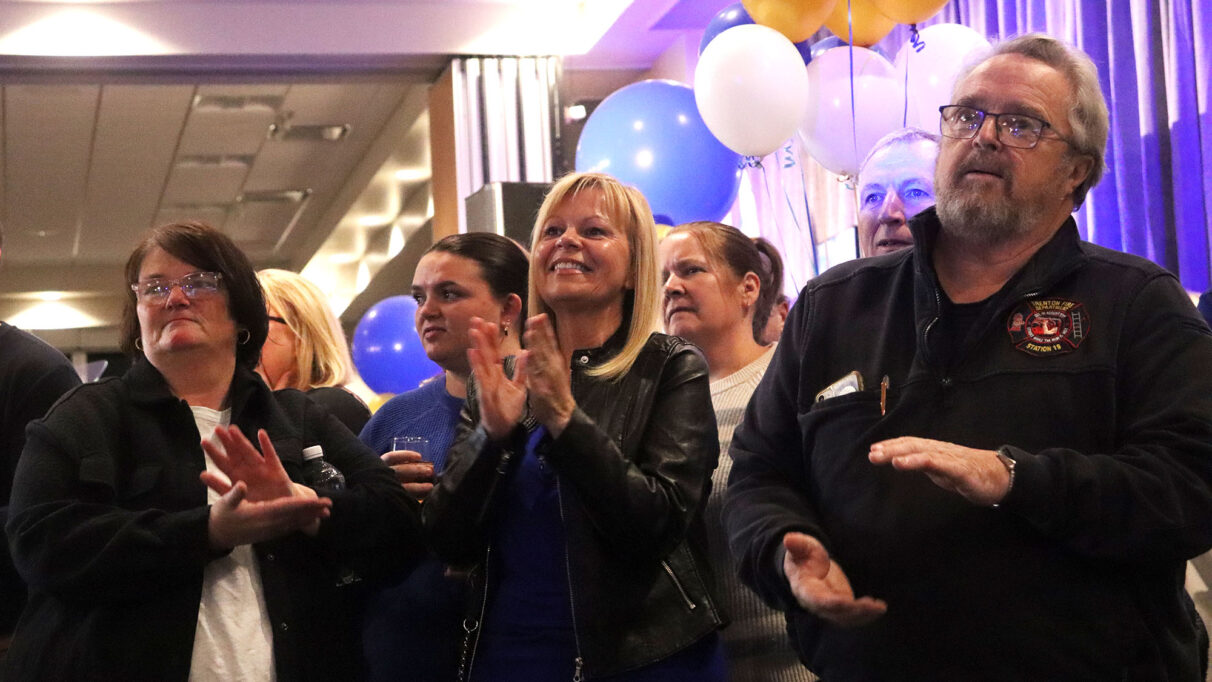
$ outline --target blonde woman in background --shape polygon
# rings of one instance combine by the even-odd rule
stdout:
[[[721,517],[723,498],[732,464],[728,448],[750,398],[769,365],[776,345],[765,340],[769,320],[775,316],[781,299],[782,259],[775,247],[762,238],[752,240],[732,226],[706,221],[683,224],[672,229],[659,246],[664,290],[663,319],[667,333],[683,338],[701,347],[709,368],[711,398],[718,426],[720,455],[705,513],[709,552],[719,587],[719,597],[732,622],[722,632],[731,682],[805,682],[814,678],[797,659],[786,633],[784,615],[764,605],[758,596],[738,581]]]
[[[256,274],[262,287],[269,317],[269,332],[256,370],[273,390],[291,388],[303,391],[333,414],[356,435],[371,417],[366,402],[375,396],[356,374],[343,330],[325,295],[318,286],[296,273],[277,269],[265,269]]]

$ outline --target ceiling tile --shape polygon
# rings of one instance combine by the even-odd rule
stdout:
[[[248,163],[243,159],[229,157],[218,159],[214,162],[205,161],[183,160],[174,165],[171,171],[162,202],[166,206],[220,203],[225,204],[234,202],[240,192],[249,169]]]
[[[85,209],[86,225],[80,237],[79,258],[86,261],[124,260],[140,234],[154,223],[159,201],[195,88],[189,85],[107,85],[103,87]]]
[[[306,208],[307,202],[273,201],[259,201],[239,204],[232,209],[225,231],[253,258],[265,258],[273,255],[273,250],[285,232],[295,220],[297,214]]]
[[[163,207],[156,213],[155,224],[160,225],[168,223],[190,221],[201,221],[219,229],[224,229],[229,209],[225,206],[212,206],[174,207]]]
[[[270,106],[254,103],[249,103],[240,108],[206,107],[195,107],[190,112],[181,142],[179,153],[183,155],[251,155],[257,152],[266,139],[270,125],[276,121],[277,111]]]
[[[93,128],[101,88],[95,85],[9,85],[4,87],[5,127],[6,215],[4,255],[10,261],[70,259],[73,254],[86,186]]]
[[[379,83],[367,82],[363,83],[331,84],[303,83],[291,85],[282,105],[282,111],[292,113],[289,123],[298,124],[319,124],[352,123],[354,119],[366,115],[365,106],[371,103],[380,87]],[[396,102],[401,97],[406,86],[401,84],[394,88]]]
[[[220,83],[198,86],[198,97],[244,97],[248,98],[263,97],[284,97],[290,88],[290,84],[276,82],[268,83],[234,84],[224,84]]]

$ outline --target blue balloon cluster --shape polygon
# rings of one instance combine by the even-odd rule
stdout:
[[[741,180],[741,157],[718,141],[701,120],[691,87],[673,81],[649,80],[625,86],[602,101],[586,122],[578,143],[575,166],[577,171],[606,173],[640,190],[649,202],[657,222],[670,225],[699,220],[717,221],[723,218],[734,203]]]
[[[377,393],[399,393],[417,388],[421,382],[441,372],[441,368],[427,357],[415,327],[416,301],[408,296],[394,296],[385,299],[370,307],[356,326],[352,344],[353,361],[364,382]]]

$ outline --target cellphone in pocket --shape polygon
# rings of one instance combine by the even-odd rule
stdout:
[[[863,382],[861,374],[856,370],[850,372],[834,382],[818,393],[815,398],[815,402],[821,402],[832,398],[862,391],[863,389]]]

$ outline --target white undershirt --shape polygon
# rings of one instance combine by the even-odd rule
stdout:
[[[273,656],[272,628],[263,592],[259,567],[251,545],[240,545],[224,557],[212,561],[205,567],[203,587],[193,648],[189,680],[193,682],[225,682],[235,680],[254,682],[273,682],[276,678]],[[210,439],[217,424],[230,424],[230,410],[219,411],[199,406],[191,406],[199,434],[205,439]],[[225,479],[208,454],[205,459],[207,470]],[[217,492],[208,488],[208,503],[212,505],[221,497]]]

